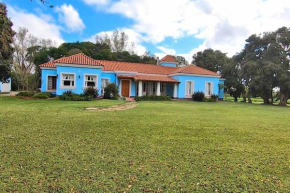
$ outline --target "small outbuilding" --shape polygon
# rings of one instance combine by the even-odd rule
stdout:
[[[11,79],[10,78],[5,82],[1,82],[0,80],[0,93],[9,92],[11,91]]]

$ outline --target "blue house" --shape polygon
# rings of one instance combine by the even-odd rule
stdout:
[[[0,93],[3,92],[1,93],[6,92],[10,92],[11,90],[11,78],[10,78],[5,82],[1,82],[0,80]]]
[[[40,65],[42,71],[41,92],[51,92],[57,95],[61,95],[65,91],[71,90],[75,93],[82,93],[85,87],[94,87],[98,89],[100,95],[102,95],[107,84],[114,83],[118,86],[120,95],[126,97],[131,97],[147,95],[167,95],[173,98],[190,98],[193,93],[197,91],[203,91],[208,98],[211,94],[219,95],[219,99],[223,99],[224,91],[219,85],[224,84],[224,81],[219,74],[193,65],[181,67],[177,67],[178,63],[174,57],[170,56],[166,56],[159,61],[157,65],[101,60],[95,60],[81,53],[65,57]]]

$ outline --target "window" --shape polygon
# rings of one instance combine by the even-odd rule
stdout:
[[[56,76],[48,76],[48,84],[47,82],[48,86],[47,90],[56,90]]]
[[[107,86],[109,83],[109,79],[101,79],[101,93],[104,94],[104,90]]]
[[[62,86],[67,87],[74,87],[75,85],[75,75],[73,74],[62,74]]]
[[[143,92],[146,92],[147,88],[147,83],[145,82],[143,82]]]
[[[205,94],[207,96],[209,96],[213,94],[213,86],[212,82],[206,82],[205,85],[206,83]]]
[[[165,84],[166,83],[160,83],[160,92],[163,93],[164,92]]]
[[[85,75],[85,87],[96,87],[97,83],[97,76],[95,75]]]
[[[153,82],[152,85],[152,92],[155,93],[156,91],[156,82]]]
[[[189,97],[193,94],[194,90],[193,86],[194,82],[192,81],[186,81],[186,96]]]

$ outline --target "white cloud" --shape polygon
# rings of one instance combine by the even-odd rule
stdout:
[[[110,2],[110,0],[84,0],[82,1],[89,5],[98,6],[96,7],[108,5]]]
[[[156,44],[164,41],[167,36],[177,40],[186,36],[190,36],[205,40],[198,48],[194,48],[190,53],[180,54],[181,55],[187,55],[187,58],[190,62],[192,54],[198,50],[210,47],[214,49],[218,49],[231,55],[241,50],[245,44],[245,40],[252,34],[275,30],[283,26],[290,26],[290,1],[288,0],[206,0],[197,0],[193,1],[189,0],[133,0],[120,0],[111,4],[106,10],[111,13],[117,13],[133,20],[135,24],[130,27],[139,34],[144,34],[144,40]]]
[[[8,15],[11,19],[13,23],[13,27],[12,27],[14,31],[18,31],[19,27],[24,27],[28,29],[31,34],[40,38],[46,39],[50,39],[54,41],[58,44],[60,44],[64,42],[60,32],[60,26],[56,25],[53,21],[51,16],[47,15],[41,15],[40,17],[30,13],[28,13],[21,9],[17,9],[12,7],[8,5]]]
[[[61,22],[66,25],[69,31],[71,32],[75,32],[82,31],[85,27],[85,26],[76,9],[71,5],[68,5],[64,4],[60,7],[56,7],[55,9],[59,14],[59,18],[60,22]]]

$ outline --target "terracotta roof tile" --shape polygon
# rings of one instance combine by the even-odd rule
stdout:
[[[189,74],[204,75],[219,76],[221,75],[215,72],[211,71],[210,71],[206,69],[192,65],[188,65],[188,66],[181,67],[177,69],[173,72],[171,73],[173,74],[180,73]]]
[[[175,57],[168,55],[165,56],[165,57],[160,60],[160,62],[169,62],[178,63],[178,62]]]
[[[140,75],[136,75],[135,77],[134,75],[134,80],[137,81],[151,81],[166,82],[174,83],[178,83],[180,82],[176,80],[167,76],[156,76]]]
[[[114,61],[99,60],[95,60],[81,53],[67,57],[65,57],[40,65],[40,67],[52,68],[56,68],[55,62],[56,63],[75,64],[82,65],[103,66],[103,71],[115,71],[132,72],[148,74],[153,74],[166,75],[182,73],[189,74],[205,75],[220,76],[219,74],[199,67],[193,65],[189,65],[184,67],[169,67],[158,65],[147,64],[137,63],[122,62]],[[174,57],[170,56],[166,56],[166,60],[171,57],[175,60]]]
[[[53,61],[51,61],[40,65],[39,67],[52,68],[56,68],[56,67]]]
[[[104,66],[103,70],[106,71],[119,71],[134,72],[150,74],[156,74],[167,75],[171,73],[177,69],[177,68],[172,67],[168,67],[156,65],[148,64],[136,63],[122,62],[114,61],[96,60]]]
[[[102,66],[101,64],[92,58],[82,53],[79,53],[74,55],[66,57],[65,57],[55,60],[54,59],[54,63],[72,64],[83,65],[98,66]]]
[[[116,76],[120,79],[134,79],[134,75],[118,75]]]

